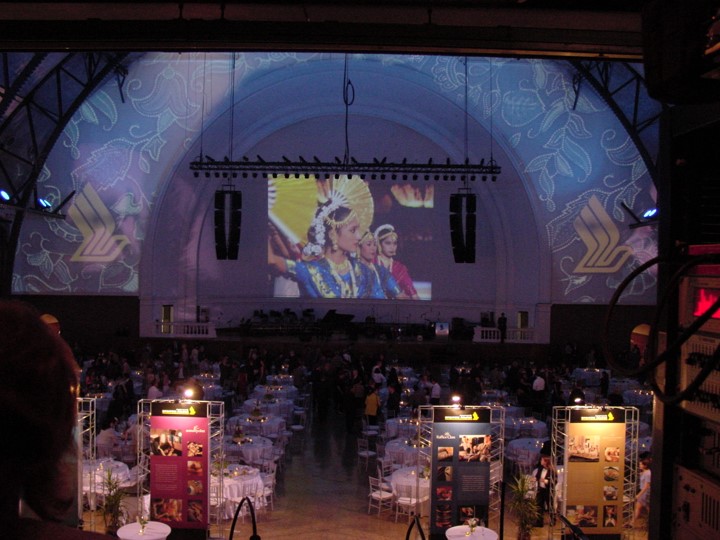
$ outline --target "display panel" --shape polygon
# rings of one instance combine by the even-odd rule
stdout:
[[[423,265],[416,263],[418,254],[431,252],[434,241],[430,220],[434,205],[434,186],[430,183],[367,182],[360,176],[335,175],[329,177],[272,175],[268,180],[269,263],[273,277],[271,297],[352,298],[369,298],[381,300],[430,300],[432,296],[432,282],[426,280]]]

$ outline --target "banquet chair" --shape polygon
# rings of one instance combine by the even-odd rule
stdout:
[[[274,511],[274,503],[276,483],[276,467],[271,467],[269,472],[260,473],[263,481],[263,496],[265,507],[271,508],[269,509]]]
[[[413,518],[419,505],[427,501],[429,497],[418,498],[415,490],[416,490],[415,486],[409,485],[398,485],[395,491],[395,502],[394,500],[396,511],[395,518],[395,522],[397,522],[399,516],[403,515],[407,516],[409,521]]]
[[[392,511],[394,496],[392,492],[384,489],[381,480],[372,476],[369,476],[368,513],[369,515],[373,509],[377,509],[378,517],[384,509]]]
[[[382,460],[378,458],[376,463],[378,475],[384,489],[392,491],[391,478],[392,474],[394,471],[391,461],[387,460]]]
[[[402,448],[399,448],[391,445],[385,449],[386,458],[391,462],[394,470],[396,470],[405,467],[405,453]]]
[[[376,452],[369,449],[369,443],[367,439],[361,437],[357,439],[357,443],[358,467],[363,461],[365,464],[365,470],[367,470],[369,466],[369,461],[377,456]]]

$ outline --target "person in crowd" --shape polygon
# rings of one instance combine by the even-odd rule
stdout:
[[[381,403],[376,384],[372,384],[369,392],[365,399],[365,415],[367,418],[369,425],[378,425],[378,416],[380,412]]]
[[[398,235],[394,227],[389,224],[385,224],[376,228],[374,234],[379,251],[378,256],[378,263],[389,271],[399,286],[405,297],[416,300],[420,299],[412,279],[406,266],[395,259],[397,253],[398,243]]]
[[[497,327],[500,334],[500,342],[503,343],[505,342],[507,334],[507,318],[504,312],[502,312],[497,321]]]
[[[610,378],[607,370],[603,370],[601,374],[600,383],[600,392],[603,397],[608,399]]]
[[[554,468],[552,464],[551,456],[547,455],[542,455],[538,464],[532,473],[536,483],[536,499],[538,507],[538,518],[535,527],[544,527],[544,517],[545,513],[552,513],[553,509],[551,505],[551,499],[550,495],[551,483],[555,481],[556,475]]]
[[[647,457],[640,460],[639,465],[640,472],[639,485],[640,489],[635,498],[635,505],[632,526],[637,527],[639,518],[645,513],[649,515],[650,505],[651,473],[651,459]]]
[[[400,386],[395,384],[389,384],[387,388],[388,390],[388,394],[386,402],[387,418],[393,418],[397,416],[400,407],[401,397],[400,390]]]
[[[441,393],[441,386],[436,377],[430,377],[431,384],[430,391],[430,405],[440,405]]]
[[[543,413],[545,408],[546,394],[546,381],[542,374],[541,370],[539,368],[535,370],[534,378],[532,384],[532,391],[533,411]]]
[[[77,465],[64,458],[74,454],[73,431],[76,426],[76,402],[79,386],[78,369],[69,346],[40,317],[40,313],[30,306],[18,301],[0,300],[0,409],[4,414],[4,428],[13,435],[11,443],[2,445],[0,452],[0,537],[16,540],[77,540],[108,539],[112,537],[80,530],[66,525],[77,495]],[[42,437],[43,444],[38,444],[38,437]],[[21,516],[20,508],[26,509]]]
[[[147,399],[152,400],[156,399],[160,399],[163,395],[162,391],[159,387],[160,384],[156,375],[153,374],[149,382],[149,387],[147,393]]]
[[[118,418],[108,418],[102,423],[101,430],[96,436],[96,445],[99,450],[102,449],[107,455],[99,457],[105,457],[109,456],[113,448],[114,448],[119,444],[120,436],[117,432]]]

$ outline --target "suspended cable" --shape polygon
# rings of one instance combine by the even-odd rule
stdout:
[[[348,55],[346,52],[344,59],[343,92],[343,100],[345,108],[344,130],[345,138],[345,144],[343,164],[348,165],[350,161],[349,128],[349,107],[353,104],[355,97],[355,92],[353,84],[349,77],[348,59]]]
[[[206,65],[207,61],[206,54],[208,53],[203,53],[202,85],[201,113],[200,141],[200,159],[203,160],[205,155],[203,149],[204,126],[205,106],[206,84]]]
[[[232,56],[231,69],[230,74],[231,96],[231,105],[230,126],[229,155],[230,161],[233,161],[233,152],[234,130],[234,120],[235,98],[235,90],[234,77],[236,65],[236,55],[233,51]]]

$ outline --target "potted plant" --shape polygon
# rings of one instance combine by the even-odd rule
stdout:
[[[522,474],[515,477],[508,486],[512,495],[509,504],[509,509],[517,521],[518,531],[518,540],[529,540],[531,537],[531,531],[538,519],[539,515],[539,508],[536,500],[531,477]]]
[[[127,494],[123,489],[118,478],[112,474],[112,471],[106,470],[102,483],[102,490],[104,495],[103,516],[107,535],[116,536],[118,529],[123,525],[126,520],[126,510],[123,505],[123,501]]]

